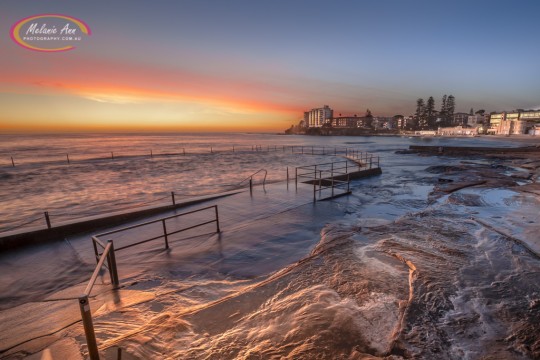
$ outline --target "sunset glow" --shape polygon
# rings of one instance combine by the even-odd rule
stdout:
[[[530,108],[538,103],[539,84],[532,79],[540,78],[538,67],[531,61],[535,56],[513,58],[512,63],[505,57],[471,56],[483,47],[504,48],[526,46],[531,33],[526,24],[504,31],[496,29],[445,30],[457,15],[465,22],[473,20],[474,11],[458,6],[450,10],[449,16],[439,19],[436,27],[430,25],[435,9],[426,9],[421,2],[404,5],[397,2],[391,7],[348,3],[316,9],[312,3],[278,4],[274,7],[240,1],[225,5],[212,3],[213,13],[208,13],[203,2],[188,1],[149,9],[144,4],[116,5],[107,8],[108,17],[103,17],[98,7],[87,4],[75,4],[11,1],[2,5],[4,17],[0,30],[5,35],[1,44],[5,50],[0,62],[0,131],[146,130],[203,131],[280,131],[298,122],[305,110],[328,103],[339,113],[348,114],[361,113],[369,107],[375,115],[388,116],[413,113],[415,98],[454,93],[458,100],[458,110],[467,111],[472,107],[495,111],[516,108]],[[92,36],[74,50],[55,53],[35,52],[17,45],[9,36],[10,28],[25,18],[50,13],[66,14],[84,22]],[[316,26],[307,20],[321,12],[339,26]],[[489,16],[495,21],[506,17],[503,5],[489,2]],[[359,21],[355,14],[373,14]],[[272,18],[280,14],[279,26]],[[403,25],[402,18],[408,18],[408,25]]]

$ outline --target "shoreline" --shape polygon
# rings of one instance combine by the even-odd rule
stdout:
[[[436,139],[440,138],[449,139],[470,139],[479,138],[483,139],[504,140],[529,143],[540,144],[540,136],[536,135],[490,135],[480,134],[475,136],[453,135],[440,135],[432,136],[403,133],[370,133],[350,135],[346,134],[318,134],[296,133],[290,134],[282,133],[278,133],[278,135],[314,136],[335,137],[410,137],[428,139]]]
[[[444,148],[443,153],[436,151],[437,147],[433,146],[426,151],[418,151],[412,150],[408,153],[419,156],[426,156],[451,157],[459,159],[461,166],[455,167],[442,165],[433,171],[441,175],[431,194],[436,198],[467,188],[483,188],[489,190],[504,190],[516,192],[516,201],[522,205],[510,212],[514,216],[508,220],[513,224],[512,228],[500,229],[496,221],[491,224],[484,224],[508,239],[521,245],[540,259],[540,239],[537,235],[540,231],[540,224],[537,220],[537,210],[540,206],[540,147],[504,148],[484,148],[485,152],[474,148]],[[481,164],[468,160],[482,160],[492,160],[492,164]]]

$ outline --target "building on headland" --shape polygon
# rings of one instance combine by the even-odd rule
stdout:
[[[327,105],[325,105],[321,108],[315,108],[309,111],[304,113],[304,119],[305,121],[307,116],[307,123],[310,128],[322,127],[324,124],[331,123],[333,116],[333,110]]]
[[[435,130],[418,130],[414,132],[415,135],[422,136],[435,136],[437,135],[437,131]]]
[[[468,118],[470,114],[469,113],[465,113],[459,112],[452,115],[452,124],[455,126],[463,126],[467,125]]]
[[[471,127],[479,127],[483,125],[485,121],[485,116],[481,114],[476,114],[474,115],[469,115],[467,119],[467,123],[466,124]]]
[[[439,125],[439,129],[435,131],[434,126],[430,128],[422,128],[422,125],[415,116],[396,115],[391,117],[372,116],[370,112],[366,112],[366,116],[341,116],[333,117],[333,111],[327,104],[320,108],[315,108],[305,112],[303,118],[298,125],[291,130],[295,133],[317,133],[323,131],[327,135],[332,133],[347,134],[362,134],[372,132],[386,133],[415,130],[427,130],[431,132],[421,135],[473,136],[480,134],[515,135],[522,134],[531,134],[538,135],[540,127],[540,110],[525,111],[520,109],[512,112],[506,112],[486,114],[482,111],[474,115],[467,113],[456,113],[450,119],[450,127],[440,127],[444,122],[437,121],[435,125]]]
[[[376,116],[378,117],[373,117],[372,122],[372,127],[375,129],[383,129],[392,130],[397,128],[397,120],[393,117],[388,117]]]
[[[487,131],[488,134],[503,135],[518,135],[530,133],[535,136],[536,132],[536,127],[540,125],[540,111],[536,110],[534,111],[520,111],[496,113],[490,114],[490,122]]]
[[[479,127],[466,127],[459,125],[460,126],[452,127],[442,127],[437,130],[437,135],[444,136],[474,136],[478,135]]]
[[[414,115],[410,115],[404,117],[398,118],[398,127],[399,129],[408,130],[412,130],[416,128],[417,126],[417,120],[415,116]]]
[[[335,117],[333,118],[331,123],[333,128],[355,128],[362,127],[362,118],[361,118],[356,115],[352,116],[343,116]]]

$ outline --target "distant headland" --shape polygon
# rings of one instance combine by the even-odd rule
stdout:
[[[400,114],[392,116],[374,116],[369,108],[363,116],[353,115],[342,115],[334,116],[334,110],[327,105],[304,112],[303,118],[296,124],[285,130],[285,134],[324,135],[360,136],[381,135],[443,136],[514,135],[523,135],[540,136],[540,110],[527,110],[521,109],[499,112],[493,111],[489,113],[482,109],[475,111],[471,108],[469,112],[455,112],[455,98],[451,95],[443,95],[441,109],[436,111],[434,97],[429,97],[426,103],[422,98],[417,99],[415,113],[407,116]]]

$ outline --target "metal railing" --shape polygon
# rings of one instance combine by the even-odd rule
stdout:
[[[346,194],[350,193],[350,181],[349,170],[357,167],[355,166],[349,166],[348,161],[343,161],[320,164],[298,167],[295,168],[295,186],[298,187],[298,181],[313,184],[313,198],[315,202],[317,199],[317,191],[319,195],[319,199],[321,199],[323,190],[331,189],[331,193],[330,198],[334,197],[338,195]],[[342,187],[346,188],[343,193],[336,194],[336,190]],[[337,179],[339,178],[344,178],[347,180]],[[357,168],[361,168],[359,164]]]
[[[250,195],[253,191],[253,177],[258,174],[262,172],[264,172],[263,183],[262,181],[263,189],[265,189],[265,185],[267,174],[267,170],[265,169],[259,169],[259,170],[249,176],[245,179],[238,183],[238,186],[242,185],[245,182],[249,180]]]
[[[89,301],[89,297],[94,285],[106,259],[108,263],[108,268],[112,283],[115,289],[119,287],[119,282],[116,263],[114,247],[112,240],[109,240],[98,260],[96,267],[82,295],[78,299],[79,306],[81,314],[90,360],[99,360],[99,353],[94,329],[92,316]],[[96,239],[101,245],[105,245],[98,239]]]
[[[212,223],[216,222],[216,233],[220,232],[218,208],[216,204],[211,206],[207,207],[170,216],[147,222],[142,223],[96,235],[92,237],[93,245],[96,259],[99,259],[101,255],[98,250],[98,245],[104,248],[104,244],[99,238],[118,233],[158,223],[162,223],[163,234],[120,247],[116,248],[116,252],[122,250],[162,238],[164,239],[165,247],[167,250],[169,247],[168,239],[170,235],[172,235],[189,230]],[[203,222],[184,228],[170,232],[167,231],[166,221],[170,219],[176,218],[204,211],[209,209],[214,209],[215,213],[215,219]]]
[[[92,236],[92,242],[97,263],[94,271],[83,293],[78,299],[88,350],[89,356],[91,360],[100,360],[99,353],[93,323],[92,315],[90,310],[89,297],[94,285],[104,265],[106,259],[112,285],[115,290],[119,287],[119,280],[115,252],[162,238],[164,238],[165,248],[169,249],[169,236],[216,222],[216,232],[220,234],[219,215],[217,205],[207,207],[170,216],[139,224]],[[163,234],[123,246],[115,249],[112,239],[107,240],[107,245],[99,238],[150,225],[157,223],[162,223]],[[214,209],[215,213],[215,219],[201,222],[194,225],[173,231],[168,231],[166,224],[167,220],[204,211],[210,209]]]
[[[323,183],[323,179],[319,178],[319,182],[313,182],[313,200],[316,201],[317,199],[317,191],[319,195],[319,200],[324,200],[322,197],[322,193],[324,190],[331,189],[331,194],[328,198],[332,198],[350,193],[350,178],[348,173],[346,181],[342,180],[338,180],[333,177],[329,180],[327,180]],[[336,194],[335,190],[342,187],[347,189],[342,192],[337,194]],[[324,184],[329,184],[325,186]]]
[[[295,184],[297,188],[299,180],[300,181],[310,182],[314,180],[332,177],[339,175],[345,175],[354,167],[349,166],[349,162],[346,160],[342,161],[327,163],[304,166],[298,167],[295,168]]]
[[[380,157],[370,153],[365,152],[351,151],[346,157],[358,163],[363,167],[367,169],[378,168],[380,167]]]
[[[208,144],[203,146],[189,148],[183,147],[177,147],[164,150],[149,149],[145,151],[136,151],[121,149],[110,149],[88,154],[84,153],[60,153],[38,158],[30,158],[26,156],[18,157],[19,153],[10,154],[9,157],[0,159],[0,167],[4,166],[17,167],[21,165],[38,164],[64,164],[68,165],[90,161],[101,161],[127,159],[149,159],[192,155],[224,153],[247,152],[289,152],[293,154],[318,155],[343,155],[347,156],[359,150],[354,148],[333,146],[286,145],[244,145],[224,144],[218,147],[213,146]]]
[[[250,146],[244,145],[234,145],[225,145],[220,148],[210,146],[208,151],[207,148],[200,148],[188,149],[190,155],[210,153],[245,152],[279,152],[296,154],[313,155],[344,156],[353,160],[363,161],[369,167],[373,166],[372,164],[375,160],[374,156],[368,153],[360,152],[358,148],[341,147],[286,145],[269,145],[265,146],[257,145]],[[175,156],[185,156],[187,152],[186,148],[180,147],[173,151],[158,153],[150,149],[149,153],[140,153],[116,152],[112,151],[102,157],[84,158],[82,153],[76,155],[83,158],[75,159],[69,154],[65,154],[65,157],[61,157],[57,160],[45,161],[43,163],[65,162],[68,165],[76,161],[81,161],[107,159],[113,160],[123,158],[143,158],[148,157],[152,158],[160,156],[164,157]],[[44,228],[49,229],[57,226],[59,222],[92,216],[100,215],[105,213],[82,212],[79,214],[59,214],[49,211],[44,211]],[[21,223],[17,224],[11,224],[5,229],[0,229],[0,232],[9,232],[36,223],[39,219],[34,219],[25,221],[21,219]],[[146,201],[140,204],[135,204],[120,208],[109,210],[114,212],[147,206],[151,203],[162,201],[167,196],[157,199]],[[250,191],[253,192],[253,176],[262,171],[261,170],[242,181],[239,185],[251,179],[250,186]],[[172,204],[176,205],[176,196],[182,196],[182,193],[171,192]],[[12,156],[9,160],[13,167],[17,164]],[[266,172],[263,181],[263,187],[264,189],[266,178]],[[34,163],[29,160],[28,164]],[[379,166],[377,157],[377,167]],[[23,160],[21,164],[26,164]]]

